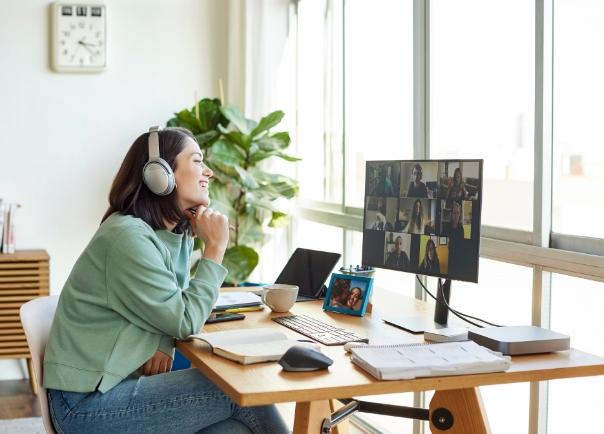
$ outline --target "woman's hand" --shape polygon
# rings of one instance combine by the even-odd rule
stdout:
[[[171,357],[158,350],[155,352],[154,356],[145,363],[141,368],[142,371],[145,376],[149,376],[163,373],[171,371],[172,365],[172,361]]]
[[[190,222],[195,235],[203,241],[205,246],[204,251],[204,256],[218,263],[221,263],[229,240],[229,225],[227,217],[221,213],[201,205],[193,212],[187,210],[186,215]]]

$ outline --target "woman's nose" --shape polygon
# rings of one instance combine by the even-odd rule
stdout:
[[[213,172],[208,166],[204,164],[204,167],[203,172],[205,176],[211,177],[213,176]]]

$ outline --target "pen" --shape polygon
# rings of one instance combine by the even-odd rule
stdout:
[[[236,308],[226,309],[221,312],[232,313],[237,313],[255,311],[259,311],[264,309],[264,307],[262,306],[249,306],[251,307],[246,307]]]

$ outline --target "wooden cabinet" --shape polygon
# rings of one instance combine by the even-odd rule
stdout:
[[[40,296],[49,295],[49,256],[45,250],[22,250],[12,254],[0,254],[0,359],[17,359],[22,358],[27,359],[30,380],[32,379],[31,358],[19,316],[19,309],[21,305],[30,300]]]

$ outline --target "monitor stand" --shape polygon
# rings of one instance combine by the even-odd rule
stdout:
[[[427,330],[438,329],[447,327],[448,316],[449,310],[443,305],[445,300],[448,305],[450,298],[451,282],[448,278],[444,282],[440,278],[438,282],[437,299],[443,303],[443,304],[437,302],[435,306],[434,319],[427,316],[400,316],[394,317],[384,316],[383,321],[394,326],[401,328],[411,333],[417,334],[425,332]]]

